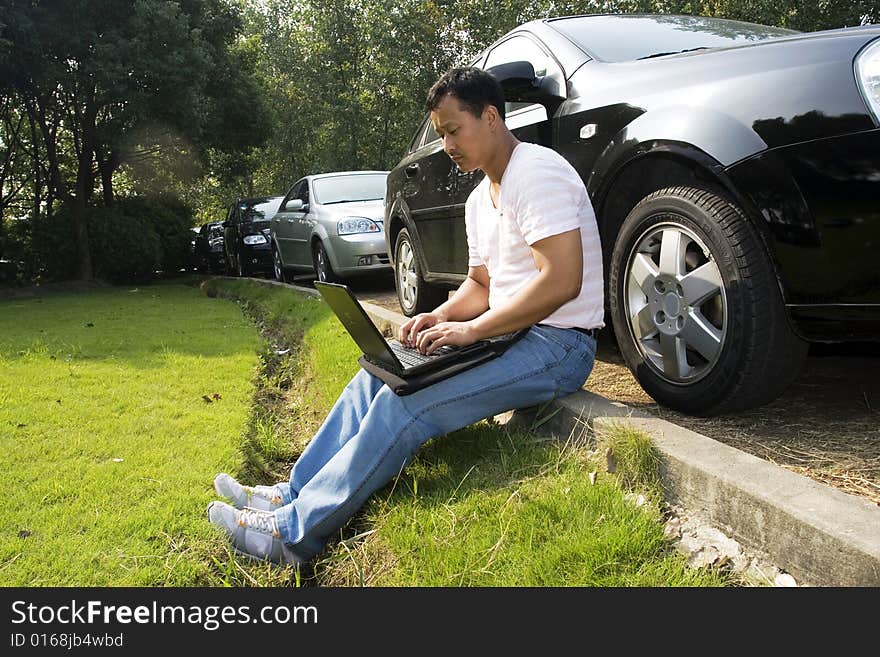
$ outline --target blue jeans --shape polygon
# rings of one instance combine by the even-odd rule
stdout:
[[[324,422],[293,467],[288,485],[280,485],[285,505],[275,512],[282,540],[299,557],[306,562],[323,550],[328,538],[340,529],[374,492],[400,473],[422,444],[432,437],[445,434],[505,411],[536,405],[580,390],[592,370],[596,347],[595,339],[576,330],[537,325],[499,357],[406,396],[398,396],[374,376],[361,369],[347,385]]]

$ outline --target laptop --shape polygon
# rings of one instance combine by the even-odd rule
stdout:
[[[381,379],[398,395],[406,395],[487,361],[500,355],[526,333],[526,329],[484,340],[463,347],[447,345],[441,347],[431,354],[423,354],[416,349],[407,347],[395,339],[387,340],[373,323],[360,303],[346,285],[315,281],[314,285],[364,354],[357,361],[366,370]]]

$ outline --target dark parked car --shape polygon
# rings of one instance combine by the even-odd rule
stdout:
[[[309,175],[296,182],[284,198],[281,208],[271,223],[271,232],[275,262],[275,275],[278,280],[286,280],[290,271],[306,272],[313,271],[317,279],[328,283],[366,274],[392,271],[386,249],[383,222],[387,171],[347,171]]]
[[[235,276],[249,276],[255,273],[270,274],[273,270],[273,263],[269,232],[270,222],[279,209],[281,196],[268,197],[264,196],[240,199],[229,205],[226,219],[223,224],[224,228],[225,255],[227,270]]]
[[[222,222],[206,222],[200,226],[194,240],[194,252],[197,270],[204,272],[215,274],[223,273],[226,269],[224,250],[224,239]]]
[[[603,245],[608,313],[623,357],[643,387],[656,401],[688,413],[707,415],[755,406],[777,397],[799,373],[809,342],[880,338],[880,262],[876,255],[880,226],[880,25],[804,33],[733,21],[699,17],[620,15],[569,17],[528,22],[502,37],[473,63],[496,73],[509,100],[507,123],[521,140],[541,143],[561,153],[581,174],[595,208]],[[457,172],[426,116],[402,161],[388,175],[386,230],[401,305],[408,316],[430,308],[467,273],[463,203],[483,174]]]

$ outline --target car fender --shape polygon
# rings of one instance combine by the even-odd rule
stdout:
[[[712,109],[686,106],[668,106],[654,111],[643,113],[618,131],[609,142],[596,161],[586,186],[591,197],[596,197],[616,173],[633,160],[651,151],[661,151],[678,152],[718,174],[726,167],[767,149],[767,145],[761,137],[750,128],[737,121],[734,117]]]
[[[641,141],[630,137],[619,141],[615,138],[604,151],[588,181],[588,190],[599,215],[603,215],[607,203],[613,200],[610,196],[615,184],[621,177],[626,175],[629,168],[651,158],[662,157],[668,162],[675,161],[686,169],[699,172],[699,178],[721,190],[742,209],[746,217],[756,229],[774,269],[779,289],[785,300],[789,296],[787,284],[781,275],[778,260],[775,253],[775,241],[768,220],[767,210],[755,204],[755,196],[744,189],[729,175],[730,167],[726,167],[708,152],[693,143],[663,139],[648,139]],[[613,243],[612,235],[616,233],[616,226],[601,224],[600,229],[603,242],[610,248]],[[657,188],[679,184],[693,184],[681,179],[668,184],[664,183]],[[796,198],[800,200],[799,206],[806,210],[806,206],[798,190]],[[797,186],[792,179],[786,187],[797,190]],[[750,155],[740,161],[748,161],[755,156]],[[657,133],[643,131],[645,135]],[[768,152],[766,148],[756,153]],[[619,135],[626,133],[625,129],[620,131]],[[776,174],[781,175],[777,169]]]
[[[428,271],[419,234],[415,228],[406,202],[401,198],[395,198],[386,213],[385,231],[389,257],[393,267],[396,264],[394,260],[395,254],[395,242],[400,231],[404,228],[408,230],[419,265],[420,271],[425,272],[425,280],[431,281],[432,277]]]
[[[323,223],[319,221],[314,225],[310,238],[310,247],[314,250],[314,245],[319,242],[323,245],[325,251],[329,259],[332,268],[338,271],[340,268],[338,259],[334,249],[333,243],[327,230]]]

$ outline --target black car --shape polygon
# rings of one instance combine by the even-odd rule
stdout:
[[[642,386],[657,401],[687,413],[707,415],[760,405],[778,396],[798,374],[810,341],[876,340],[880,335],[880,261],[876,256],[880,224],[880,25],[807,33],[714,18],[643,15],[601,15],[539,20],[515,28],[482,53],[473,64],[493,71],[504,87],[508,106],[507,123],[520,140],[542,143],[562,154],[581,174],[595,208],[603,246],[607,310],[622,355]],[[463,214],[465,200],[483,173],[458,173],[426,117],[401,162],[388,175],[385,227],[401,306],[408,316],[432,308],[467,271]]]
[[[262,196],[239,199],[228,206],[227,217],[223,224],[224,230],[226,261],[227,270],[235,276],[249,276],[255,273],[268,274],[274,271],[269,229],[271,219],[278,211],[282,196]]]
[[[215,274],[223,273],[226,269],[224,250],[223,222],[214,221],[203,224],[198,228],[193,241],[193,250],[196,268],[201,272]]]

